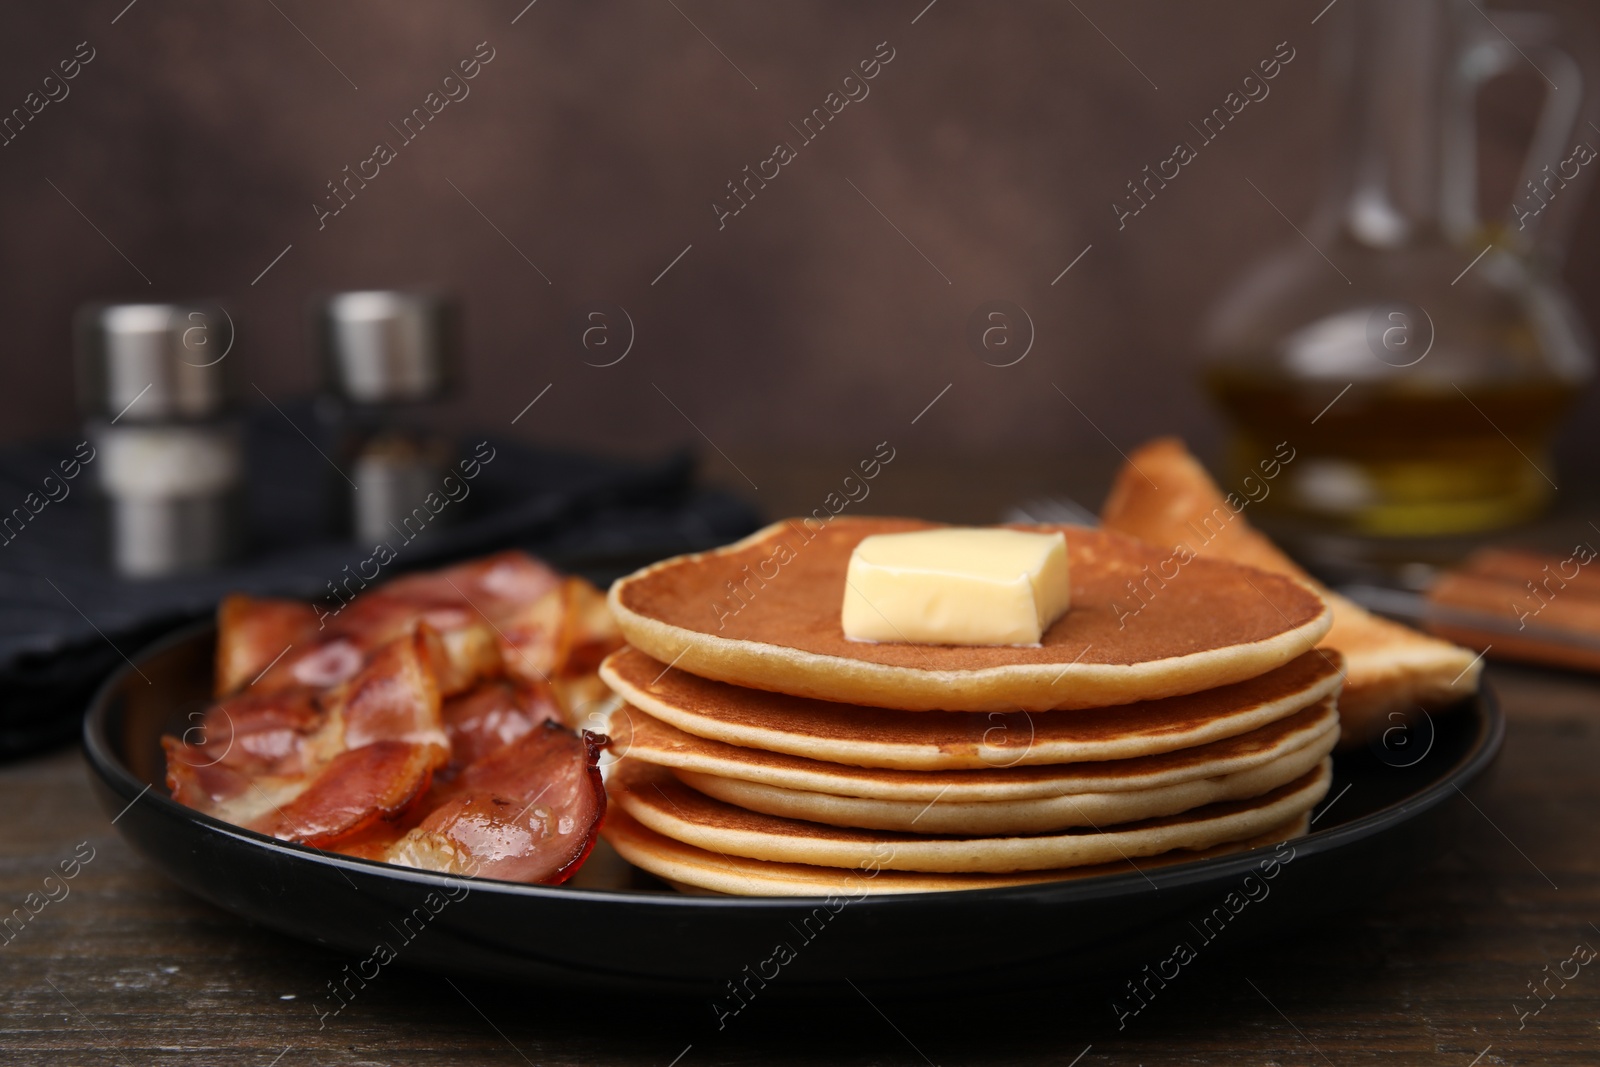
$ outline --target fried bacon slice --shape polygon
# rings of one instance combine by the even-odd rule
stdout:
[[[527,686],[501,681],[486,683],[469,692],[446,701],[441,712],[450,747],[450,762],[441,776],[447,780],[454,778],[466,767],[514,742],[545,721],[560,721],[562,711],[549,687],[541,685]]]
[[[244,793],[251,785],[250,775],[216,761],[199,746],[187,745],[168,734],[161,739],[166,756],[166,784],[172,798],[193,809],[227,819],[220,809],[224,803]]]
[[[164,736],[168,787],[178,801],[217,818],[285,840],[424,869],[529,882],[562,882],[578,868],[594,844],[606,801],[597,763],[606,738],[570,730],[576,704],[600,700],[595,666],[621,641],[599,591],[580,579],[566,578],[520,552],[506,552],[432,573],[409,575],[355,597],[337,608],[244,596],[227,597],[219,609],[216,700],[181,737]]]
[[[508,551],[434,572],[407,575],[365,592],[362,579],[351,576],[343,583],[353,598],[333,606],[235,596],[225,600],[219,617],[217,694],[226,695],[245,685],[269,690],[287,686],[329,687],[351,679],[372,653],[425,622],[443,636],[447,656],[438,681],[445,696],[469,690],[478,681],[503,674],[500,629],[570,581],[520,551]]]
[[[600,662],[623,642],[606,605],[604,595],[583,579],[570,578],[540,600],[523,608],[499,626],[500,645],[507,675],[526,684],[545,683],[553,687],[571,725],[576,725],[578,707],[593,697],[581,684],[574,688],[570,683],[595,676]]]
[[[420,605],[443,607],[468,605],[491,619],[504,619],[522,606],[535,602],[561,585],[564,579],[557,571],[520,551],[509,550],[435,571],[405,575],[386,584],[374,593],[393,599]]]
[[[566,588],[568,599],[569,652],[562,668],[566,673],[578,676],[597,673],[601,661],[624,644],[624,639],[608,607],[604,593],[586,581],[574,578],[568,580]]]
[[[350,681],[318,698],[305,689],[245,693],[216,703],[183,738],[165,737],[169,788],[181,802],[227,821],[307,843],[329,842],[382,818],[392,817],[427,789],[433,771],[448,761],[450,748],[442,720],[435,664],[443,655],[439,635],[420,623],[413,631],[382,646]],[[359,793],[338,780],[357,771],[352,781],[367,792],[367,816],[352,814]],[[405,746],[404,756],[387,747],[357,759],[350,755],[380,744]],[[309,827],[305,834],[293,829],[297,822]],[[385,762],[374,765],[369,762],[386,753]]]
[[[449,756],[449,739],[444,730],[441,715],[442,699],[438,683],[439,666],[446,655],[439,635],[426,624],[418,624],[410,634],[396,638],[380,648],[353,678],[331,694],[327,702],[330,714],[337,715],[343,727],[343,748],[356,749],[383,740],[403,741],[433,748],[435,765],[442,765]]]
[[[283,840],[328,848],[382,820],[396,819],[427,791],[437,757],[432,745],[385,740],[346,750],[333,758],[301,793],[250,824],[250,828]]]
[[[190,765],[219,764],[249,773],[292,774],[300,770],[305,743],[321,726],[325,718],[313,691],[304,687],[270,692],[247,691],[212,704],[182,736],[183,756]]]
[[[605,810],[606,794],[597,763],[607,738],[586,731],[581,736],[553,722],[547,722],[472,765],[441,792],[441,802],[413,829],[388,849],[383,858],[393,863],[421,869],[531,883],[559,884],[573,874],[592,850]]]
[[[248,692],[219,702],[190,717],[191,724],[180,737],[165,736],[162,740],[167,759],[167,785],[174,798],[191,807],[236,823],[248,823],[274,802],[294,796],[306,768],[307,746],[325,726],[326,717],[309,690],[298,689],[269,693]]]
[[[514,679],[528,684],[549,682],[562,665],[570,649],[571,630],[567,624],[569,596],[568,587],[564,586],[548,593],[537,601],[520,608],[497,626],[499,649],[507,674]]]
[[[448,697],[469,691],[482,680],[497,678],[504,673],[503,662],[495,635],[489,626],[475,622],[467,625],[441,631],[443,657],[438,666],[438,682],[441,694]]]
[[[308,646],[318,633],[318,617],[311,605],[291,600],[258,598],[236,594],[225,598],[218,608],[218,635],[215,663],[215,694],[220,697],[237,691],[250,683],[296,645]]]
[[[173,798],[191,808],[235,825],[252,827],[282,805],[290,803],[312,784],[311,776],[304,773],[288,774],[252,773],[220,761],[216,762],[200,748],[186,745],[169,736],[162,739],[167,756],[166,782]]]

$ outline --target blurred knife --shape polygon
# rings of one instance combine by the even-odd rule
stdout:
[[[1509,657],[1593,668],[1598,662],[1586,659],[1585,653],[1600,657],[1600,635],[1574,629],[1541,624],[1534,621],[1521,622],[1495,613],[1439,603],[1419,593],[1376,586],[1356,584],[1337,587],[1338,593],[1374,612],[1419,625],[1423,628],[1470,646],[1481,648],[1496,643],[1500,652]]]

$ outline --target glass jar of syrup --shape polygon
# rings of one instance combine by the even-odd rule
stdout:
[[[1581,123],[1585,71],[1554,42],[1559,29],[1547,16],[1494,13],[1492,23],[1468,0],[1348,0],[1334,13],[1342,22],[1330,65],[1332,88],[1344,106],[1339,150],[1323,197],[1302,237],[1249,272],[1216,307],[1205,330],[1206,384],[1234,427],[1231,456],[1236,473],[1251,469],[1285,440],[1297,454],[1263,508],[1328,532],[1386,537],[1436,537],[1504,527],[1538,514],[1556,488],[1549,450],[1556,425],[1593,374],[1592,342],[1557,277],[1565,239],[1599,159]],[[1504,219],[1479,219],[1475,101],[1484,82],[1521,64],[1532,64],[1560,87],[1548,91],[1514,203]]]

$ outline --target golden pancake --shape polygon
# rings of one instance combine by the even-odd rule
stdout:
[[[1151,756],[1075,764],[1006,767],[977,770],[915,771],[850,766],[736,746],[686,733],[632,707],[614,716],[608,729],[616,754],[672,768],[806,792],[899,801],[968,803],[1043,798],[1072,794],[1147,790],[1250,770],[1314,743],[1339,726],[1332,696],[1245,734],[1204,745]]]
[[[863,896],[993,888],[1088,877],[1119,875],[1267,846],[1307,833],[1309,814],[1303,814],[1255,838],[1202,850],[1181,849],[1142,859],[1136,866],[1126,859],[1107,864],[1052,870],[994,874],[930,873],[874,869],[848,869],[766,861],[721,855],[657,834],[615,807],[608,814],[602,833],[618,854],[631,863],[686,892],[743,895],[841,897],[853,899]]]
[[[612,777],[611,797],[628,815],[657,833],[716,853],[770,861],[853,868],[869,865],[887,870],[998,873],[1088,865],[1157,854],[1177,848],[1203,848],[1253,838],[1309,810],[1326,794],[1331,777],[1331,761],[1327,759],[1299,779],[1255,798],[1211,804],[1179,814],[1128,824],[1034,835],[990,837],[927,835],[836,827],[753,812],[708,797],[682,783],[667,769],[624,759]]]
[[[713,798],[756,812],[836,826],[927,834],[989,835],[1033,834],[1086,826],[1095,828],[1172,815],[1214,803],[1257,797],[1295,780],[1318,766],[1339,738],[1334,719],[1312,744],[1258,767],[1219,777],[1198,779],[1146,790],[1069,794],[1030,799],[975,802],[884,800],[802,791],[681,770],[674,772],[685,784]]]
[[[828,700],[904,710],[1003,711],[1095,708],[1200,691],[1248,679],[1274,669],[1313,647],[1331,625],[1331,614],[1320,596],[1303,581],[1219,560],[1196,559],[1180,564],[1166,551],[1108,531],[1054,526],[1066,535],[1072,574],[1072,608],[1045,633],[1041,646],[947,646],[849,641],[842,632],[840,615],[847,565],[854,546],[867,535],[932,528],[935,524],[900,519],[840,517],[813,531],[799,521],[778,523],[723,549],[669,559],[617,581],[608,600],[627,641],[645,653],[696,675],[760,689]],[[1142,610],[1129,620],[1135,587],[1145,590]]]
[[[1309,652],[1263,676],[1199,693],[1102,709],[1041,713],[907,713],[747,689],[704,679],[667,666],[627,647],[611,655],[601,666],[602,677],[628,704],[687,733],[734,745],[839,764],[912,770],[985,769],[1123,759],[1190,748],[1248,732],[1284,718],[1338,691],[1341,663],[1336,652]]]

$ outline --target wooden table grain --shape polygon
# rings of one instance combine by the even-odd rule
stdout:
[[[558,990],[462,981],[392,967],[324,1027],[311,1006],[347,959],[256,927],[199,901],[157,875],[129,850],[89,797],[81,755],[65,750],[0,768],[0,914],[21,906],[32,892],[49,902],[0,945],[0,1062],[7,1064],[278,1064],[678,1064],[993,1064],[1126,1065],[1349,1064],[1443,1065],[1600,1064],[1600,963],[1570,964],[1575,946],[1600,944],[1600,682],[1574,675],[1495,665],[1487,674],[1503,698],[1510,730],[1498,771],[1444,856],[1335,920],[1287,941],[1204,957],[1119,1031],[1108,986],[1041,988],[1019,996],[958,995],[935,1000],[869,999],[847,985],[826,1001],[757,1000],[719,1031],[705,1002],[597,997]],[[997,937],[1027,935],[990,916]],[[66,861],[75,878],[45,882]]]

